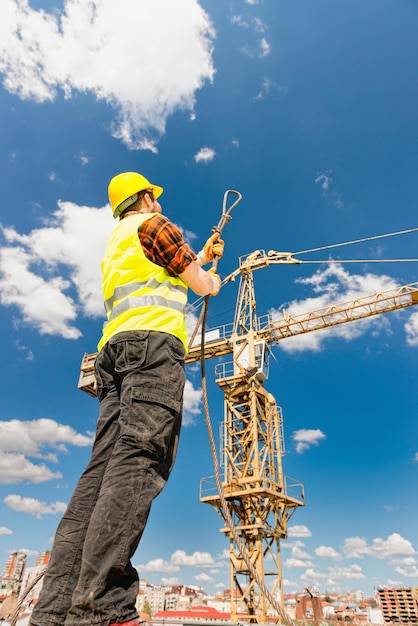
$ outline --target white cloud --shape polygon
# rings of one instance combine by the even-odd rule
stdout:
[[[297,541],[291,542],[289,541],[283,546],[291,549],[291,555],[293,559],[307,559],[311,560],[312,558],[310,554],[304,550],[301,549],[305,547],[305,544],[301,541]]]
[[[259,57],[262,58],[269,55],[271,51],[271,46],[267,39],[263,37],[260,41],[260,50]]]
[[[194,416],[200,413],[201,408],[202,394],[201,389],[195,389],[192,382],[188,380],[186,380],[184,392],[184,413],[183,424],[186,426],[190,425],[194,423]]]
[[[62,477],[61,472],[52,472],[44,463],[36,464],[28,460],[27,456],[55,462],[57,459],[55,451],[66,452],[65,443],[81,447],[89,446],[92,442],[92,437],[78,433],[72,428],[49,419],[43,418],[38,420],[26,421],[15,420],[5,421],[0,421],[0,483],[9,484],[25,481],[33,483],[38,483]],[[50,451],[51,447],[54,452]]]
[[[328,192],[330,184],[331,184],[332,180],[330,176],[325,174],[319,174],[315,180],[315,183],[320,183],[321,188],[324,194]]]
[[[271,52],[271,45],[265,37],[261,37],[258,42],[256,46],[252,46],[246,45],[241,48],[241,52],[245,55],[251,58],[256,58],[260,59],[269,56]]]
[[[72,427],[58,423],[52,419],[42,418],[37,420],[27,421],[13,420],[0,422],[0,449],[5,452],[19,452],[34,457],[43,458],[43,450],[46,446],[65,451],[64,444],[68,443],[75,446],[84,447],[92,444],[92,437],[77,433]]]
[[[54,277],[47,280],[31,270],[32,258],[21,248],[8,248],[0,249],[0,303],[5,306],[15,306],[20,309],[24,322],[31,324],[42,334],[56,334],[68,339],[76,339],[82,334],[72,324],[76,317],[76,306],[74,300],[64,293],[71,284],[60,277]]]
[[[417,554],[410,541],[404,538],[398,533],[393,533],[385,539],[379,538],[374,539],[370,548],[370,555],[376,558],[382,559],[393,558],[399,556],[407,556]]]
[[[366,578],[360,566],[356,564],[354,564],[347,567],[335,567],[329,568],[329,572],[331,577],[336,580],[362,579]]]
[[[172,576],[174,577],[162,577],[161,580],[162,584],[168,586],[175,586],[180,584],[180,578],[176,577]]]
[[[38,102],[53,101],[59,89],[70,99],[73,91],[92,94],[112,107],[117,115],[111,132],[131,149],[141,148],[155,150],[155,143],[164,132],[167,119],[177,110],[193,110],[196,91],[214,76],[212,53],[214,31],[208,16],[196,0],[182,0],[182,11],[170,0],[120,0],[116,3],[111,0],[67,0],[61,13],[56,9],[53,13],[33,10],[26,0],[0,0],[0,72],[4,77],[4,85],[7,90],[23,99],[31,99]],[[138,46],[138,32],[141,42]]]
[[[345,539],[343,547],[343,552],[347,558],[362,558],[368,555],[369,551],[368,545],[366,540],[362,538],[358,537],[351,537]]]
[[[260,18],[255,17],[254,20],[255,30],[256,32],[261,34],[265,34],[268,30],[267,24],[263,22]]]
[[[195,330],[198,321],[198,317],[197,316],[194,312],[194,304],[188,304],[186,311],[185,320],[186,318],[186,326],[189,338],[191,337]]]
[[[88,165],[91,161],[91,158],[87,156],[82,153],[81,153],[77,155],[77,158],[83,166],[84,166]]]
[[[290,559],[286,559],[284,563],[285,567],[292,568],[303,568],[308,567],[312,564],[310,560],[305,560],[293,558],[288,558]]]
[[[288,589],[292,589],[297,590],[299,589],[299,583],[291,581],[287,579],[283,579],[283,586]]]
[[[25,554],[29,557],[34,556],[38,556],[39,552],[36,550],[25,548],[19,548],[18,552],[21,552]],[[14,552],[13,548],[12,550],[9,550],[9,553]]]
[[[305,573],[301,575],[300,579],[307,584],[309,583],[313,584],[317,584],[317,581],[326,578],[326,575],[316,571],[312,568],[308,568],[305,572]]]
[[[32,351],[29,347],[25,346],[19,345],[19,342],[16,342],[16,346],[17,350],[25,354],[24,355],[25,360],[29,361],[33,361],[34,359],[34,355]]]
[[[397,567],[396,566],[395,571],[399,574],[403,576],[414,578],[418,578],[418,567],[415,565],[409,565],[411,566]]]
[[[269,311],[274,321],[281,321],[283,315],[293,317],[315,311],[328,309],[338,304],[350,302],[388,290],[394,289],[400,285],[392,278],[385,275],[377,275],[369,273],[361,274],[350,274],[339,262],[319,269],[311,277],[298,279],[297,283],[304,285],[311,289],[314,295],[301,300],[295,300],[278,309],[273,309]],[[376,329],[386,328],[386,321],[379,316],[372,316],[367,318],[358,320],[354,323],[345,323],[318,331],[304,333],[279,342],[279,347],[288,352],[292,352],[308,350],[317,351],[321,350],[326,339],[332,337],[338,337],[350,341],[361,336],[372,327]]]
[[[150,561],[146,564],[142,564],[135,567],[141,575],[145,572],[163,572],[168,573],[180,571],[180,567],[178,565],[174,565],[167,561],[161,558],[157,558]]]
[[[4,244],[0,249],[0,302],[5,306],[19,307],[24,321],[33,326],[42,334],[58,335],[67,339],[77,339],[81,334],[74,324],[78,313],[88,316],[104,316],[101,289],[100,263],[107,238],[114,222],[108,205],[99,209],[76,205],[70,202],[58,202],[58,209],[44,227],[32,230],[29,234],[20,234],[13,228],[2,228]],[[77,304],[74,296],[66,294],[71,289],[77,297]],[[67,274],[66,279],[62,275],[63,271]]]
[[[146,564],[142,564],[135,567],[140,573],[145,572],[162,572],[169,573],[179,571],[181,566],[200,567],[211,567],[215,564],[213,558],[208,552],[195,552],[188,556],[184,550],[176,550],[171,556],[169,561],[159,558],[150,561]]]
[[[297,442],[296,449],[297,453],[301,453],[308,449],[314,445],[318,445],[320,440],[325,439],[326,435],[319,429],[300,429],[292,434],[292,439]]]
[[[395,580],[390,578],[388,579],[387,580],[387,585],[391,587],[400,586],[402,586],[402,581],[400,580]]]
[[[341,196],[332,186],[333,179],[331,175],[333,171],[326,171],[328,172],[318,174],[314,182],[320,184],[322,191],[322,195],[330,201],[337,209],[341,209],[344,207],[344,203],[341,198]]]
[[[288,528],[288,536],[291,537],[309,537],[311,536],[311,532],[306,526],[302,525],[295,525]]]
[[[17,512],[27,513],[33,515],[39,519],[44,515],[52,515],[60,513],[61,514],[65,512],[66,508],[66,504],[62,502],[57,502],[49,504],[49,505],[33,498],[26,497],[22,497],[18,495],[9,495],[4,498],[5,505]]]
[[[192,246],[197,237],[196,233],[187,229],[184,229],[181,225],[177,225],[182,233],[185,241],[190,245]]]
[[[343,548],[344,554],[349,558],[362,558],[366,556],[381,559],[393,559],[397,557],[407,557],[417,554],[411,542],[403,537],[398,533],[391,533],[386,539],[380,538],[375,538],[369,546],[365,539],[358,537],[352,537],[345,540]]]
[[[415,557],[409,556],[408,557],[404,557],[391,559],[390,564],[393,565],[398,565],[409,566],[416,565],[417,561]]]
[[[10,484],[25,481],[33,483],[41,483],[56,478],[62,478],[62,474],[59,472],[54,473],[44,464],[37,465],[28,460],[23,454],[17,453],[11,453],[0,451],[0,483],[5,484]]]
[[[207,574],[203,572],[193,577],[200,583],[205,583],[210,584],[215,582],[215,579],[211,577]]]
[[[409,319],[404,326],[406,334],[406,338],[407,344],[414,347],[418,345],[418,313],[415,312],[410,315]]]
[[[250,25],[249,22],[244,19],[242,15],[235,15],[231,17],[231,23],[239,26],[245,28],[249,28]]]
[[[267,77],[263,77],[261,86],[260,90],[256,96],[255,95],[255,100],[261,100],[267,97],[271,93],[282,94],[286,93],[287,89],[283,87],[273,80]]]
[[[194,159],[196,163],[205,163],[205,164],[210,162],[215,158],[216,154],[215,150],[213,148],[207,147],[203,147],[195,154]]]
[[[2,526],[1,528],[0,526],[0,536],[3,535],[9,535],[13,534],[13,531],[6,527]]]
[[[312,559],[311,555],[304,550],[300,549],[305,545],[301,542],[296,542],[294,546],[292,547],[291,554],[293,558],[298,559],[307,559],[311,560]]]
[[[183,550],[176,550],[172,555],[170,561],[172,564],[184,566],[212,566],[214,563],[213,557],[209,553],[205,552],[195,552],[191,555],[187,555]]]
[[[334,548],[327,546],[319,546],[319,547],[315,549],[315,554],[320,557],[324,558],[328,558],[337,560],[341,558],[341,556]]]
[[[259,17],[250,18],[246,18],[241,15],[233,15],[230,22],[242,28],[252,28],[255,34],[256,43],[250,43],[241,47],[241,52],[251,58],[256,58],[261,59],[271,54],[271,45],[265,36],[268,30],[268,26]],[[256,0],[251,0],[246,2],[249,4],[257,4]]]

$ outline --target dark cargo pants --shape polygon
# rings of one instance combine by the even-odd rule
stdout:
[[[91,459],[79,481],[65,513],[58,527],[40,598],[32,613],[31,623],[37,626],[80,626],[89,625],[106,626],[112,622],[121,622],[138,617],[134,607],[138,588],[138,575],[131,562],[147,521],[152,502],[164,487],[174,463],[180,431],[184,382],[184,347],[178,339],[168,334],[151,331],[122,332],[111,338],[99,353],[95,363],[100,411]]]

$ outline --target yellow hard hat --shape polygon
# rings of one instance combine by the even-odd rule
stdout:
[[[154,197],[157,198],[162,194],[163,188],[150,183],[143,175],[135,172],[127,172],[116,175],[110,182],[108,188],[108,193],[109,201],[111,205],[114,219],[120,216],[122,212],[137,200],[139,192],[148,189],[152,189]]]

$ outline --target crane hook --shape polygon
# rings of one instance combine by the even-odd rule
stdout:
[[[242,199],[242,195],[238,191],[229,189],[224,194],[222,208],[222,214],[217,226],[213,227],[212,230],[213,233],[217,233],[221,236],[222,231],[227,222],[229,222],[232,218],[231,214],[232,210]],[[228,198],[229,194],[233,194],[237,196],[234,202],[228,207]],[[213,261],[212,267],[216,269],[217,267],[218,259],[216,256]]]
[[[242,199],[242,195],[237,191],[231,189],[226,191],[225,191],[223,199],[222,211],[222,215],[219,222],[217,226],[212,229],[213,232],[217,232],[221,233],[226,223],[232,219],[230,214],[232,210]],[[227,208],[228,200],[228,194],[233,194],[237,196],[234,202]]]

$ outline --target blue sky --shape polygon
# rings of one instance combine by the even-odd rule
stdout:
[[[224,233],[227,249],[218,269],[224,278],[238,266],[238,257],[258,249],[294,252],[417,228],[418,169],[418,5],[410,0],[233,0],[182,0],[181,5],[168,0],[31,1],[0,0],[0,112],[0,163],[2,196],[0,226],[0,321],[3,357],[0,420],[0,563],[14,550],[26,549],[32,564],[36,554],[50,548],[55,528],[88,459],[98,402],[76,389],[82,353],[95,351],[103,321],[99,269],[101,252],[113,222],[107,202],[107,182],[119,171],[138,170],[165,189],[161,201],[165,214],[183,228],[193,248],[200,249],[220,215],[224,190],[237,189],[243,197]],[[417,404],[418,312],[414,308],[284,341],[275,347],[267,387],[283,409],[286,452],[283,471],[305,484],[306,506],[295,513],[281,551],[286,592],[317,584],[322,591],[361,589],[369,596],[377,584],[418,585],[417,477],[418,471]],[[227,546],[215,511],[199,502],[199,480],[214,473],[202,407],[198,367],[187,369],[186,410],[178,461],[165,491],[155,502],[148,527],[133,562],[150,582],[199,584],[210,594],[228,586]],[[417,232],[301,255],[302,260],[340,262],[269,267],[255,273],[258,314],[273,310],[307,311],[417,281],[417,263],[386,261],[417,257]],[[238,285],[231,282],[210,303],[208,327],[232,322]],[[213,378],[213,361],[207,363],[211,413],[216,433],[223,414],[223,397]]]

